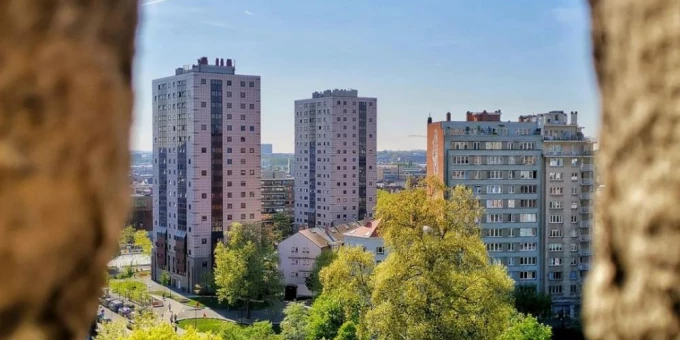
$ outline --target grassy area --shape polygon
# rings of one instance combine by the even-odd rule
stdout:
[[[179,320],[178,325],[182,328],[186,329],[189,327],[196,327],[198,331],[202,332],[206,332],[211,331],[214,333],[218,333],[221,329],[224,324],[229,323],[229,321],[222,320],[218,319],[199,318],[195,319],[189,319]]]

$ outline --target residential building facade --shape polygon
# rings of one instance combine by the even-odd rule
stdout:
[[[262,172],[262,222],[269,223],[273,215],[277,213],[283,213],[292,217],[294,205],[294,180],[286,171],[280,170],[268,170]]]
[[[376,199],[377,111],[377,98],[359,97],[357,90],[327,90],[313,93],[312,98],[295,101],[295,155],[293,175],[295,179],[295,224],[304,227],[326,227],[372,217]]]
[[[466,185],[478,196],[486,211],[480,222],[483,240],[494,263],[503,264],[508,268],[509,274],[518,284],[542,290],[545,277],[542,250],[543,235],[540,226],[543,219],[542,198],[543,187],[542,176],[542,138],[537,122],[500,122],[501,111],[490,112],[467,112],[465,121],[451,121],[451,114],[447,112],[446,121],[434,122],[428,118],[428,175],[437,177],[448,186]]]
[[[332,251],[343,245],[344,241],[344,234],[362,226],[360,223],[350,223],[332,227],[319,228],[315,227],[301,230],[284,240],[280,242],[277,248],[279,257],[279,268],[282,272],[284,284],[286,288],[285,294],[288,299],[307,296],[312,296],[312,292],[306,287],[306,282],[317,258],[322,251]]]
[[[344,246],[350,246],[361,247],[366,251],[372,254],[374,258],[377,265],[386,259],[388,252],[384,244],[384,240],[379,234],[380,220],[373,220],[371,221],[367,221],[357,228],[344,233]]]
[[[543,194],[545,198],[543,222],[545,227],[544,240],[546,258],[545,263],[546,282],[545,293],[550,294],[553,302],[553,309],[573,317],[580,315],[582,285],[590,267],[592,252],[591,242],[594,192],[597,187],[595,182],[593,141],[584,136],[582,129],[578,124],[578,112],[551,111],[547,113],[520,117],[520,121],[536,121],[543,134],[544,175]]]
[[[202,57],[196,64],[175,69],[175,75],[153,80],[153,144],[154,190],[153,225],[154,250],[152,276],[156,281],[164,270],[170,274],[171,286],[187,292],[213,269],[213,251],[217,243],[222,241],[229,226],[235,222],[249,223],[261,221],[260,142],[260,76],[236,74],[233,60],[216,59],[215,64],[208,64],[208,58]]]

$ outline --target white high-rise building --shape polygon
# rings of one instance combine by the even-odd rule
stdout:
[[[358,90],[327,90],[313,93],[312,98],[295,101],[295,156],[293,173],[295,180],[295,224],[302,227],[324,227],[346,223],[373,217],[376,200],[376,191],[377,171],[376,167],[377,143],[377,98],[358,97]]]
[[[152,259],[152,276],[157,281],[164,270],[169,273],[171,286],[189,292],[213,267],[213,251],[217,243],[222,241],[229,226],[235,222],[247,223],[261,221],[260,76],[237,75],[232,60],[216,59],[215,65],[209,65],[207,57],[199,58],[198,64],[176,69],[175,75],[153,80],[153,155],[154,159],[153,206],[153,225],[154,253]]]

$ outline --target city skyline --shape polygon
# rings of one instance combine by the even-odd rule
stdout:
[[[136,150],[152,150],[150,88],[151,80],[168,74],[178,65],[189,63],[199,56],[227,56],[234,58],[241,73],[262,75],[262,142],[274,144],[277,152],[293,153],[294,149],[294,101],[316,91],[351,88],[381,98],[382,118],[378,126],[378,150],[426,149],[426,138],[408,138],[408,135],[426,135],[423,124],[430,112],[434,118],[450,111],[455,119],[462,119],[466,111],[503,110],[505,119],[516,121],[518,116],[552,110],[579,111],[586,135],[595,137],[599,124],[597,95],[591,63],[586,5],[579,1],[531,2],[508,3],[488,0],[482,4],[461,1],[393,4],[383,1],[366,4],[357,2],[325,3],[302,1],[292,4],[237,1],[226,3],[204,0],[156,0],[142,3],[137,55],[135,62],[135,118],[130,148]]]

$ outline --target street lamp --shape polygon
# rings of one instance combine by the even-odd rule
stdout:
[[[202,288],[199,284],[195,284],[194,288],[194,292],[197,296],[199,294],[202,289]],[[197,331],[197,317],[198,305],[198,301],[195,307],[195,319],[194,317],[195,328]]]

